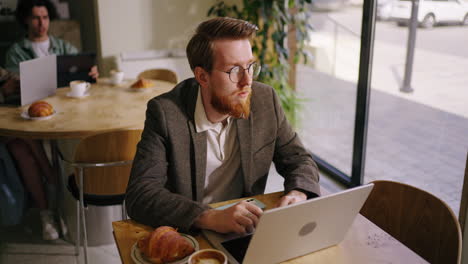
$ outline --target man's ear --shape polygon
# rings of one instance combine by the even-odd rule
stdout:
[[[206,71],[201,67],[197,66],[194,70],[194,72],[195,78],[200,85],[200,86],[205,87],[207,86],[209,78],[209,73]]]

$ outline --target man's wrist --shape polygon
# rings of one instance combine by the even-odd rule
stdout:
[[[215,209],[208,209],[204,211],[195,219],[194,223],[194,227],[201,229],[209,229],[210,223],[209,225],[209,221],[214,210]]]
[[[300,197],[301,199],[306,200],[307,200],[307,194],[300,190],[294,189],[290,191],[287,195]]]
[[[294,188],[296,189],[292,189],[298,191],[306,195],[307,199],[311,199],[314,198],[319,197],[319,195],[313,192],[308,191],[298,188]]]

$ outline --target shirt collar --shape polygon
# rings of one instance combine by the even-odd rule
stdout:
[[[210,122],[207,118],[203,103],[202,97],[201,94],[201,87],[199,87],[198,92],[196,105],[195,110],[195,122],[197,134],[211,129],[216,131],[219,133],[223,127],[222,123],[221,122],[215,123]],[[229,116],[227,119],[227,127],[232,121],[232,117]]]
[[[48,39],[50,43],[49,46],[49,50],[54,50],[57,46],[58,48],[58,40],[54,37],[50,35],[49,34]],[[24,37],[20,43],[20,46],[27,49],[32,49],[32,43],[26,36],[25,39]]]

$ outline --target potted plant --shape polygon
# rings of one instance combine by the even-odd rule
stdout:
[[[309,32],[312,28],[309,23],[310,14],[307,9],[312,0],[242,0],[242,8],[235,4],[228,4],[223,1],[218,0],[208,11],[208,16],[214,15],[222,17],[227,16],[242,19],[258,25],[259,29],[252,44],[253,53],[257,58],[262,67],[258,81],[271,85],[277,92],[288,119],[293,125],[297,125],[298,121],[295,112],[300,106],[301,100],[294,91],[295,73],[295,64],[301,59],[305,64],[310,56],[304,48],[306,42],[309,38]]]

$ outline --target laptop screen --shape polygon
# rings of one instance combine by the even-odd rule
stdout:
[[[240,263],[242,263],[253,235],[250,235],[242,237],[226,241],[221,243],[226,250]]]
[[[64,87],[69,85],[69,82],[76,80],[81,80],[93,83],[96,81],[88,75],[91,69],[96,63],[96,53],[82,53],[74,55],[61,55],[57,56],[57,87]]]

